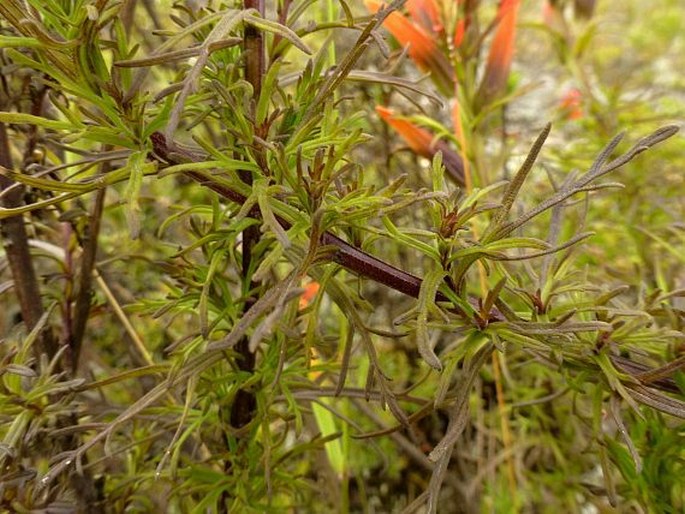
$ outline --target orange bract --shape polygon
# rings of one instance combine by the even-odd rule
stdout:
[[[406,3],[406,8],[413,19],[427,30],[434,32],[441,32],[443,29],[443,25],[441,19],[440,20],[439,8],[435,0],[408,0]]]
[[[454,73],[449,62],[440,49],[435,38],[423,28],[426,20],[431,24],[438,20],[437,15],[437,6],[432,2],[426,0],[420,1],[416,0],[415,4],[431,5],[435,8],[434,14],[428,11],[420,15],[417,9],[417,24],[397,11],[391,13],[384,21],[384,25],[401,46],[406,47],[410,57],[422,71],[431,72],[433,79],[437,85],[447,91],[451,91],[454,80]],[[378,11],[384,3],[373,0],[365,0],[366,7],[372,12]],[[417,5],[413,7],[418,9]]]
[[[505,89],[513,56],[517,17],[520,0],[502,0],[498,13],[499,23],[489,53],[486,65],[486,69],[480,89],[481,101],[483,105],[488,103],[498,96]]]
[[[409,46],[408,51],[411,58],[424,70],[430,70],[431,55],[438,51],[435,41],[419,26],[414,23],[398,12],[394,11],[385,20],[384,25],[398,42],[402,46]],[[374,12],[381,8],[381,3],[373,0],[365,0],[365,4],[370,11]]]
[[[311,282],[304,286],[304,291],[300,297],[299,302],[299,309],[303,309],[307,307],[311,301],[317,294],[320,288],[320,284],[317,282]]]
[[[450,177],[459,185],[464,185],[464,166],[461,156],[453,150],[443,141],[438,140],[431,132],[416,125],[410,121],[396,116],[392,110],[383,106],[376,106],[376,110],[386,123],[396,130],[415,154],[432,159],[438,151],[442,153],[442,158],[445,169]]]
[[[560,109],[564,112],[566,119],[573,120],[579,119],[583,117],[582,100],[582,94],[580,90],[576,88],[572,88],[565,92],[560,101]]]
[[[459,48],[464,38],[466,30],[466,20],[462,18],[457,21],[453,38],[453,44],[455,48]]]
[[[376,106],[376,110],[383,120],[396,130],[411,149],[417,154],[424,157],[431,158],[435,152],[432,147],[433,139],[433,135],[428,131],[415,125],[415,124],[408,120],[396,117],[392,110],[382,106]]]

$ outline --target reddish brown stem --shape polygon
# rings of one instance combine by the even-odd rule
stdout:
[[[72,372],[76,372],[78,365],[84,335],[91,308],[92,280],[98,246],[98,239],[105,199],[106,189],[101,189],[96,194],[93,208],[89,216],[82,243],[83,247],[83,252],[79,274],[78,288],[74,304],[74,310],[75,314],[72,327],[71,344],[71,358]],[[110,161],[106,161],[101,168],[101,174],[106,174],[111,166]]]
[[[262,33],[254,26],[246,25],[244,30],[243,45],[245,64],[245,79],[251,84],[253,91],[253,106],[257,103],[262,91],[262,81],[265,69],[264,43]],[[236,428],[241,428],[249,424],[253,418],[256,407],[256,399],[254,393],[241,388],[237,392],[230,411],[230,425]],[[251,226],[244,230],[242,236],[242,269],[245,285],[247,291],[255,291],[256,285],[251,279],[253,267],[253,250],[260,237],[259,227]],[[240,370],[252,373],[256,362],[255,355],[249,348],[249,342],[247,337],[243,337],[234,348],[238,355],[236,363]],[[260,16],[264,15],[264,0],[244,0],[243,5],[245,9],[256,9]],[[238,171],[240,178],[247,184],[252,185],[252,174],[248,169]],[[246,312],[254,303],[255,299],[249,295],[243,308]],[[256,133],[260,134],[260,126],[255,126]]]
[[[2,233],[3,242],[20,307],[23,320],[26,326],[30,330],[36,326],[44,313],[38,282],[29,248],[28,237],[22,215],[5,218],[0,221],[0,229]],[[0,166],[11,170],[13,165],[10,153],[9,140],[5,123],[0,123]],[[46,353],[50,359],[57,351],[56,343],[49,329],[42,330],[38,338],[40,352]],[[15,208],[21,206],[23,202],[23,187],[15,187],[2,197],[1,203],[4,208]],[[16,183],[5,175],[0,175],[0,187],[3,191]]]

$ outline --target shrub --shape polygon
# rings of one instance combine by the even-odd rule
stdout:
[[[681,481],[683,397],[682,352],[682,201],[663,184],[683,188],[668,162],[682,159],[682,141],[665,145],[646,158],[638,155],[676,134],[668,113],[651,121],[645,135],[629,146],[615,128],[636,125],[647,107],[632,104],[618,91],[592,88],[606,56],[589,65],[587,53],[599,31],[593,2],[577,2],[545,4],[545,23],[520,24],[536,15],[514,0],[497,3],[414,1],[357,5],[334,1],[154,2],[7,0],[0,5],[0,43],[3,72],[0,98],[1,218],[6,264],[6,325],[1,367],[2,507],[14,511],[58,508],[81,511],[192,512],[417,510],[522,512],[603,508],[607,503],[654,512],[678,512],[685,502]],[[526,101],[535,90],[535,67],[525,53],[516,69],[517,29],[550,37],[559,60],[544,60],[557,84],[571,76],[580,83],[548,101],[564,129],[543,149],[553,130]],[[648,182],[634,173],[660,161]],[[534,174],[536,161],[544,161],[549,181]],[[431,77],[436,91],[416,75],[413,65]],[[617,173],[626,185],[606,180]]]

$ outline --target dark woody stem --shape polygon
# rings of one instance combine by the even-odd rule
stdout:
[[[98,241],[105,202],[106,189],[99,189],[96,194],[94,204],[88,216],[88,222],[84,230],[82,241],[83,253],[79,272],[78,287],[74,301],[74,317],[71,329],[71,360],[72,372],[76,373],[87,323],[90,316],[93,273],[95,266],[98,247]],[[106,175],[111,168],[111,161],[106,161],[101,166],[99,171],[100,175]],[[112,149],[105,144],[103,152]]]
[[[28,243],[29,238],[21,214],[3,219],[0,223],[0,231],[15,289],[20,305],[22,318],[28,330],[33,329],[38,323],[44,312],[38,281]],[[9,138],[5,124],[0,122],[0,166],[11,170],[13,165],[10,153]],[[50,359],[57,353],[57,344],[48,326],[47,327],[38,334],[39,352],[45,353]],[[20,206],[23,202],[23,188],[14,188],[11,192],[7,193],[0,202],[3,207],[11,208]],[[0,175],[0,189],[4,190],[14,185],[14,181],[4,175]]]
[[[251,84],[253,91],[252,107],[259,101],[265,66],[264,44],[262,33],[255,27],[248,25],[244,28],[243,46],[245,63],[244,70],[245,79]],[[242,232],[242,273],[245,283],[245,291],[248,296],[243,308],[245,312],[257,301],[250,292],[255,290],[256,285],[251,281],[251,270],[255,269],[253,265],[253,249],[258,242],[260,237],[258,226],[250,226]],[[256,400],[253,393],[241,388],[237,392],[230,411],[230,425],[239,429],[249,424],[253,417],[256,406]],[[236,362],[241,371],[253,372],[256,363],[255,354],[250,351],[248,337],[243,337],[234,348],[239,356]],[[245,9],[255,9],[259,12],[260,16],[264,16],[264,0],[244,0],[243,5]],[[251,186],[253,180],[251,171],[244,169],[239,171],[240,180]],[[258,133],[261,127],[254,127]]]

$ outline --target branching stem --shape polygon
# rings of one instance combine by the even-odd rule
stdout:
[[[28,330],[36,326],[44,312],[37,278],[29,248],[28,237],[22,216],[18,215],[0,220],[3,243],[14,284],[14,288],[20,305],[22,318]],[[5,123],[0,123],[0,166],[12,170],[13,165],[10,153],[9,140]],[[56,354],[57,348],[56,343],[50,331],[47,329],[42,331],[38,338],[39,346],[39,353],[45,353],[50,359]],[[24,187],[15,187],[0,199],[2,207],[9,208],[19,207],[22,203]],[[0,175],[0,189],[4,190],[14,185],[15,181],[5,175]]]

